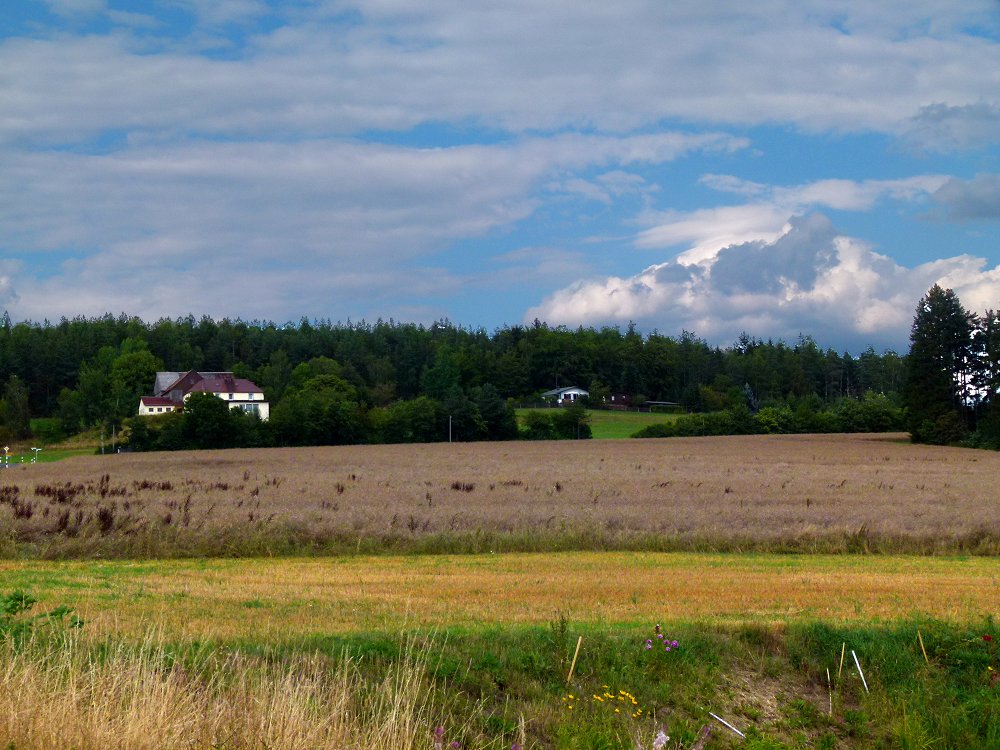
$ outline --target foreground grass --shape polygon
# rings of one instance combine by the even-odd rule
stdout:
[[[46,609],[65,603],[87,620],[82,630],[63,631],[38,619],[29,638],[0,635],[0,745],[15,748],[332,748],[437,750],[457,741],[462,748],[557,750],[648,750],[658,730],[671,736],[666,748],[694,748],[706,727],[713,727],[701,750],[732,748],[1000,748],[999,580],[994,559],[917,557],[566,553],[520,555],[361,557],[339,559],[8,562],[0,564],[0,590],[28,589]],[[748,735],[742,740],[710,717],[711,711]],[[870,691],[866,692],[851,652],[856,652]]]
[[[401,652],[374,683],[365,680],[352,659],[332,658],[318,652],[288,655],[277,661],[209,647],[175,647],[150,638],[136,645],[119,642],[90,643],[72,638],[37,638],[25,644],[0,643],[0,738],[8,748],[95,748],[266,748],[270,750],[289,748],[401,748],[426,748],[427,727],[447,712],[436,687],[427,677],[424,653]]]
[[[926,620],[876,626],[674,624],[664,628],[660,641],[652,626],[580,628],[558,615],[548,626],[496,626],[416,632],[374,632],[271,641],[253,638],[223,646],[210,642],[172,641],[167,633],[138,640],[39,637],[22,644],[9,639],[0,643],[0,740],[12,748],[295,748],[434,749],[444,746],[468,748],[647,749],[658,730],[670,735],[667,748],[691,748],[711,728],[702,748],[990,748],[1000,746],[1000,717],[996,651],[984,635],[1000,636],[991,620],[956,625]],[[748,736],[742,741],[711,717],[719,715]],[[854,665],[852,652],[858,655],[870,693]]]

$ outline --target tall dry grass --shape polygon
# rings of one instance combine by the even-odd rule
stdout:
[[[427,650],[408,648],[377,683],[368,682],[349,658],[334,661],[320,656],[296,657],[279,663],[239,654],[213,655],[186,665],[174,658],[154,637],[138,645],[121,644],[98,649],[72,637],[55,641],[36,641],[19,648],[8,642],[0,644],[0,744],[14,748],[48,750],[55,748],[145,750],[224,748],[404,750],[430,748],[433,728],[447,710],[443,697],[427,676]]]
[[[87,457],[0,472],[0,556],[34,558],[220,556],[395,551],[446,552],[591,549],[812,551],[1000,554],[1000,505],[995,498],[995,478],[1000,472],[1000,452],[909,445],[900,435],[798,435],[642,440],[376,446],[188,452]]]

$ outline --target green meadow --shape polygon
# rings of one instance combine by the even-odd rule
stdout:
[[[620,411],[588,409],[587,415],[593,439],[623,439],[632,437],[636,432],[650,425],[670,422],[677,418],[679,414],[655,413],[643,413],[631,411]],[[540,411],[546,413],[552,411],[545,409],[517,409],[518,420],[523,420],[524,415],[531,411]]]

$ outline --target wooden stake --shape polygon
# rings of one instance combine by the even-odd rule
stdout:
[[[925,663],[929,664],[929,660],[926,652],[920,631],[918,629],[917,633],[922,652],[925,659]]]
[[[846,646],[846,642],[842,642],[842,650],[838,670],[838,685],[841,678],[842,670],[844,659]]]
[[[582,642],[582,636],[579,636],[574,655],[569,672],[567,678],[567,683],[570,682],[573,674]]]
[[[829,668],[826,668],[826,673],[828,682],[829,702],[829,715],[832,716],[833,709],[832,692],[832,684],[831,679],[830,672]]]
[[[852,656],[853,658],[866,691],[866,694],[870,692],[858,659],[854,650],[852,650]]]

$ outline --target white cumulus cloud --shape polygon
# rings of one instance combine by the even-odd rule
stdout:
[[[632,277],[577,282],[556,292],[525,314],[526,321],[537,317],[553,324],[594,325],[630,319],[650,330],[690,330],[721,345],[734,341],[741,332],[790,340],[807,333],[828,345],[848,348],[860,340],[876,345],[905,348],[906,335],[916,302],[934,282],[955,289],[968,308],[980,310],[1000,304],[1000,269],[987,267],[985,259],[961,255],[907,267],[876,251],[863,241],[840,234],[825,216],[815,213],[793,217],[775,239],[757,239],[719,248],[695,266],[676,259],[651,266]]]

